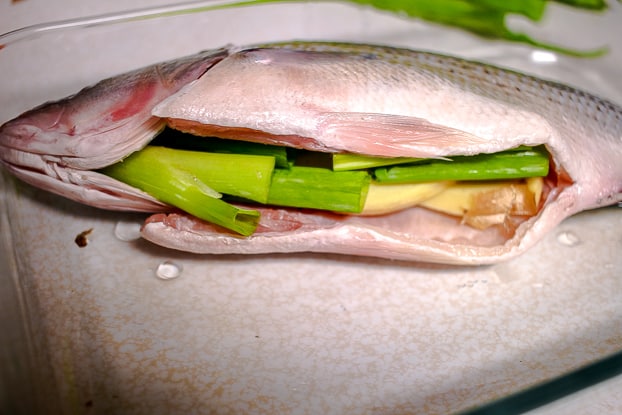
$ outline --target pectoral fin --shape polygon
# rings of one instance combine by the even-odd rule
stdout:
[[[488,141],[481,138],[457,129],[433,123],[421,118],[407,116],[373,113],[325,113],[321,114],[318,124],[318,139],[327,147],[344,151],[390,157],[410,157],[437,158],[459,152],[462,156],[477,152],[481,152],[481,146]]]

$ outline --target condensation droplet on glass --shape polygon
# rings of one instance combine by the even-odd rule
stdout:
[[[178,278],[181,274],[183,270],[183,266],[172,261],[167,260],[160,263],[156,269],[156,276],[161,279],[166,280]]]
[[[127,242],[139,239],[141,236],[140,232],[141,224],[136,222],[128,221],[119,221],[115,226],[114,230],[114,234],[117,239]]]
[[[562,245],[570,247],[578,245],[580,243],[580,239],[574,232],[570,231],[561,231],[557,236],[557,241]]]

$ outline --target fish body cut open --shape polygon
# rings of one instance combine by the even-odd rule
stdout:
[[[27,182],[84,203],[103,208],[154,212],[143,227],[143,237],[161,245],[190,252],[220,254],[229,253],[326,252],[441,263],[482,264],[507,260],[527,250],[564,219],[580,211],[613,204],[622,200],[622,110],[615,104],[573,88],[480,63],[424,52],[370,45],[296,42],[256,47],[221,49],[158,65],[106,80],[69,98],[44,105],[4,124],[0,129],[0,156],[7,169]],[[166,206],[149,195],[94,171],[120,160],[143,147],[166,126],[196,135],[262,142],[324,152],[346,152],[389,157],[419,157],[436,158],[497,152],[523,145],[545,145],[551,156],[551,172],[545,179],[545,189],[536,214],[515,225],[510,231],[500,226],[477,229],[452,216],[417,207],[372,217],[265,206],[259,208],[261,219],[256,233],[248,237],[238,236]]]

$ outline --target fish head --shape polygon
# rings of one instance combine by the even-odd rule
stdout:
[[[216,49],[178,60],[150,66],[104,80],[73,95],[60,100],[43,104],[0,126],[0,161],[12,174],[33,185],[93,206],[111,209],[153,211],[162,210],[165,205],[142,192],[100,174],[97,170],[119,161],[148,144],[166,125],[165,121],[151,114],[152,108],[162,100],[196,79],[228,53],[226,49]]]

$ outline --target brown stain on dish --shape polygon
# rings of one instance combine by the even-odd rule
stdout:
[[[89,235],[93,232],[93,228],[90,228],[78,234],[74,240],[77,246],[81,248],[86,247],[88,244],[88,235]]]

